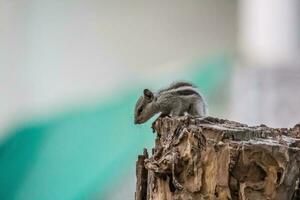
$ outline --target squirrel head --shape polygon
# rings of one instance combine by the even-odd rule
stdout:
[[[156,114],[155,104],[154,100],[155,102],[154,94],[148,89],[144,89],[143,94],[138,100],[135,107],[134,123],[137,124],[141,124],[145,122],[151,118],[152,116]]]

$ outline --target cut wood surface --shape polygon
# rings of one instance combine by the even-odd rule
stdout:
[[[211,200],[225,200],[229,199],[236,200],[263,200],[267,199],[284,200],[300,200],[300,194],[300,123],[291,128],[270,128],[264,125],[251,127],[241,123],[209,117],[200,119],[187,117],[172,118],[166,117],[155,121],[153,128],[157,135],[154,148],[150,159],[146,152],[137,160],[137,177],[136,200],[200,200],[204,199]]]

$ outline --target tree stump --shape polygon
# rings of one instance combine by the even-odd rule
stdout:
[[[236,122],[209,117],[203,118],[192,118],[187,116],[174,118],[160,118],[153,123],[153,128],[157,135],[154,151],[149,159],[146,152],[139,159],[137,163],[137,177],[136,200],[225,200],[229,199],[234,200],[300,200],[300,123],[292,128],[270,128],[264,125],[252,127]]]

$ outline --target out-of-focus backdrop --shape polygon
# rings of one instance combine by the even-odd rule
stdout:
[[[135,183],[135,160],[144,147],[151,148],[154,142],[150,127],[153,120],[143,125],[137,126],[133,124],[133,111],[135,103],[143,88],[158,89],[178,80],[189,80],[200,88],[209,105],[209,115],[235,120],[253,125],[263,123],[267,125],[278,127],[282,126],[289,127],[300,121],[300,55],[300,2],[296,0],[237,0],[219,1],[215,0],[171,1],[113,1],[79,0],[75,1],[61,0],[0,0],[0,200],[71,200],[75,199],[100,200],[134,199]]]

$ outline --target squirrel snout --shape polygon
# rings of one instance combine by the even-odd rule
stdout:
[[[135,117],[134,124],[141,124],[145,122],[145,120],[143,118],[139,117],[137,117],[136,119]]]
[[[134,120],[134,124],[140,124],[139,120],[136,118]]]

